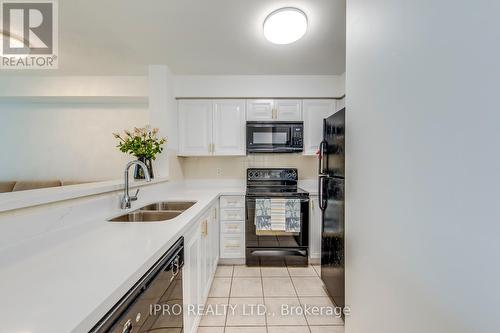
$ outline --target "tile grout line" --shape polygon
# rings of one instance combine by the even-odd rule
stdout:
[[[266,311],[264,315],[265,327],[266,333],[269,333],[268,325],[267,320],[267,312],[266,300],[264,292],[264,286],[262,273],[262,269],[260,265],[259,264],[259,269],[261,282],[262,292],[262,298]]]
[[[280,298],[289,297],[287,296],[266,296],[264,290],[264,283],[263,281],[264,277],[262,271],[262,266],[259,266],[259,276],[261,281],[262,293],[262,298],[265,304],[266,299]],[[294,282],[293,281],[293,277],[290,272],[288,265],[284,267],[288,273],[288,277],[292,283],[292,287],[294,288],[295,296],[298,301],[300,306],[303,307],[304,305],[303,301],[301,300]],[[230,284],[228,300],[228,304],[230,304],[233,283],[235,278],[235,265],[232,265],[231,273],[230,278]],[[308,330],[309,333],[312,333],[311,325],[304,313],[303,318],[305,319]],[[264,315],[266,333],[269,333],[269,327],[267,317],[267,308],[265,317]],[[226,313],[224,327],[222,332],[227,333],[228,312]],[[283,278],[287,276],[270,276],[266,278]],[[306,297],[321,298],[325,296],[303,296]],[[312,266],[311,268],[315,271],[316,275],[315,277],[318,278],[318,272]],[[232,297],[235,298],[254,298],[252,297]],[[243,327],[260,327],[258,326],[240,326]],[[323,326],[338,326],[329,324]],[[279,326],[288,326],[286,325],[276,325]],[[307,275],[302,277],[308,277]],[[290,326],[296,326],[295,324]],[[301,276],[297,276],[300,278]]]
[[[304,309],[296,287],[293,281],[292,275],[291,277],[290,275],[291,282],[292,280],[292,285],[294,289],[297,296],[298,301],[300,306]],[[307,324],[308,331],[311,333],[312,333],[312,331],[310,327],[309,322],[306,315],[304,313],[304,318]],[[288,267],[287,265],[287,269],[288,271]]]
[[[228,299],[228,308],[229,306],[231,297],[232,285],[234,274],[234,265],[232,265],[231,274],[231,279],[229,292]],[[226,326],[227,328],[228,315],[230,314],[226,313],[225,317],[224,326],[224,330],[223,328],[224,333],[226,333]],[[226,311],[227,313],[227,310]]]

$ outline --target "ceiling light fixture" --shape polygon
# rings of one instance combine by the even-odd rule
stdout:
[[[294,42],[303,37],[307,30],[308,23],[306,14],[300,9],[292,7],[285,7],[272,12],[272,13],[267,16],[264,22],[264,35],[266,39],[275,44],[289,44]]]

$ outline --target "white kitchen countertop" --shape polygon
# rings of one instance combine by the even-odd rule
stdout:
[[[171,220],[163,222],[133,223],[110,223],[105,220],[113,216],[104,216],[100,219],[93,219],[37,238],[25,243],[21,248],[11,248],[0,253],[0,295],[2,302],[0,332],[13,333],[50,333],[87,332],[133,285],[161,256],[169,247],[193,225],[201,215],[221,194],[231,195],[244,195],[245,188],[237,186],[232,188],[206,189],[199,190],[183,188],[164,195],[158,195],[155,201],[176,200],[194,200],[198,202],[181,215]],[[142,206],[134,202],[134,209]]]
[[[131,223],[112,223],[105,220],[124,212],[112,207],[113,214],[97,218],[93,217],[65,228],[35,237],[20,244],[4,248],[0,253],[0,296],[2,300],[0,332],[11,333],[49,333],[88,332],[106,313],[175,242],[178,238],[184,234],[221,195],[245,195],[245,182],[224,183],[219,186],[213,181],[198,181],[170,190],[152,194],[147,203],[170,200],[175,201],[198,201],[195,205],[176,218],[163,222]],[[317,180],[306,180],[300,182],[299,186],[313,195],[317,195]],[[54,221],[35,221],[34,224],[51,225]],[[144,202],[133,203],[133,210],[143,206]],[[57,220],[57,215],[46,218]]]

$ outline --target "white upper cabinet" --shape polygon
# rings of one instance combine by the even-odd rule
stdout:
[[[282,100],[275,100],[275,120],[280,121],[302,121],[302,100],[292,100],[284,99]]]
[[[323,119],[328,117],[336,112],[336,101],[327,99],[318,99],[316,100],[303,100],[304,133],[304,155],[315,155],[319,148],[319,145],[323,138]]]
[[[213,108],[212,101],[208,100],[184,100],[178,102],[179,118],[179,155],[184,156],[204,156],[211,155],[212,132]]]
[[[247,100],[247,121],[274,121],[274,100],[270,99],[258,99],[256,100]]]
[[[235,99],[223,99],[219,100],[182,100],[178,101],[179,121],[179,156],[246,156],[246,121],[304,121],[304,155],[315,155],[322,139],[323,125],[323,119],[333,114],[343,106],[343,101],[338,101],[331,99],[307,99],[303,100],[295,99],[251,99],[247,100]]]
[[[301,100],[283,99],[276,100],[270,99],[257,99],[253,100],[247,100],[247,121],[302,121],[302,104]]]
[[[246,151],[245,100],[182,100],[178,102],[179,120],[179,156],[206,156],[245,155]]]
[[[233,155],[246,155],[246,137],[245,133],[246,125],[245,100],[215,100],[213,107],[213,133],[214,155],[224,156]]]

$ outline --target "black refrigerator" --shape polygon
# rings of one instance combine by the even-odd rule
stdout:
[[[323,132],[323,140],[320,145],[319,160],[319,203],[322,214],[321,268],[321,277],[330,295],[338,307],[345,307],[345,270],[344,257],[345,241],[344,232],[345,222],[344,218],[345,196],[344,178],[345,174],[345,108],[324,119]]]

